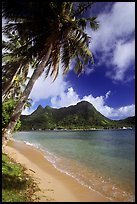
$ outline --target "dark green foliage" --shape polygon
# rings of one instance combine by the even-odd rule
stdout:
[[[92,30],[96,30],[99,24],[95,17],[89,18],[80,17],[92,6],[93,2],[50,2],[46,1],[40,2],[37,0],[31,2],[31,7],[29,1],[15,1],[11,3],[10,1],[4,0],[2,6],[2,16],[10,22],[4,26],[3,31],[4,34],[14,32],[18,34],[19,42],[21,41],[21,46],[20,46],[13,50],[13,56],[19,55],[19,57],[27,56],[27,62],[30,62],[30,59],[36,58],[35,68],[41,63],[41,59],[43,62],[48,48],[52,42],[52,53],[46,63],[47,66],[46,77],[51,69],[51,74],[55,80],[58,74],[59,68],[59,62],[60,60],[65,74],[69,69],[70,60],[74,59],[80,62],[76,66],[76,71],[78,75],[83,69],[85,64],[89,62],[93,62],[93,57],[91,52],[88,48],[89,44],[89,36],[87,35],[85,30],[89,22]],[[22,61],[24,66],[26,62]],[[7,44],[5,48],[9,47]]]
[[[63,2],[33,1],[30,2],[25,0],[11,2],[7,0],[3,0],[2,7],[2,16],[9,22],[4,26],[2,31],[6,36],[12,33],[13,37],[9,43],[4,42],[3,46],[8,52],[11,48],[11,53],[5,63],[6,63],[3,70],[3,85],[5,84],[3,91],[3,100],[7,97],[8,91],[12,88],[14,89],[14,97],[19,86],[15,86],[14,80],[18,70],[19,70],[23,73],[23,76],[15,82],[20,83],[21,78],[23,84],[28,72],[28,65],[30,64],[35,70],[23,92],[19,93],[20,99],[18,102],[10,120],[6,127],[7,132],[13,132],[14,126],[23,109],[25,101],[26,101],[36,81],[42,73],[46,70],[45,76],[46,78],[50,72],[50,76],[53,77],[53,81],[58,77],[60,61],[62,66],[63,74],[67,73],[70,67],[71,60],[76,61],[76,68],[74,65],[74,70],[78,75],[84,71],[84,69],[88,63],[94,63],[92,52],[89,49],[89,38],[90,38],[86,32],[86,28],[89,21],[90,23],[91,29],[96,30],[98,26],[98,23],[95,18],[80,18],[93,4],[92,2]],[[39,128],[44,128],[56,126],[53,122],[48,120],[49,116],[43,116],[43,118],[39,117],[34,122],[34,129],[37,120]],[[9,70],[11,75],[10,80],[7,81],[8,75],[5,79],[5,73],[9,73]],[[15,46],[14,42],[19,43],[19,46]],[[33,123],[29,123],[30,127],[33,128]],[[42,118],[45,123],[41,124]],[[6,130],[2,135],[6,135]],[[23,70],[20,70],[21,66]]]
[[[31,202],[33,201],[32,197],[35,191],[39,189],[37,187],[36,185],[32,179],[25,173],[25,169],[20,165],[16,163],[12,160],[5,154],[2,154],[2,202]]]
[[[125,119],[117,121],[120,122],[118,123],[124,126],[125,123],[127,125],[125,126],[133,127],[135,124],[135,116],[131,117],[129,117]]]
[[[2,128],[5,128],[9,122],[11,115],[15,106],[17,102],[12,99],[10,99],[8,100],[4,102],[3,101],[2,108]],[[21,122],[19,118],[14,129],[14,131],[16,131],[20,128],[21,124]]]
[[[21,117],[22,127],[21,125],[21,130],[35,130],[42,129],[40,130],[53,129],[84,129],[101,128],[105,129],[112,128],[120,128],[124,126],[129,127],[127,126],[134,127],[134,121],[130,120],[132,122],[128,123],[129,120],[125,120],[117,121],[111,120],[107,118],[97,111],[93,106],[93,105],[85,101],[82,102],[78,103],[77,105],[71,106],[65,108],[55,109],[48,106],[44,108],[41,107],[43,106],[39,106],[36,111],[34,111],[31,115],[27,116],[23,115]]]

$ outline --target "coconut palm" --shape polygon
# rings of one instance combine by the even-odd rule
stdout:
[[[2,65],[2,101],[6,100],[12,92],[15,95],[19,95],[18,93],[20,92],[21,88],[21,87],[27,79],[28,72],[29,68],[29,64],[33,62],[34,61],[31,56],[27,56],[26,51],[22,49],[22,45],[23,46],[25,42],[19,39],[17,35],[9,33],[7,33],[5,37],[7,37],[8,41],[2,41],[3,54],[2,57],[3,64]],[[20,47],[21,47],[22,51],[21,53]]]
[[[79,14],[83,13],[86,8],[85,4],[80,3],[76,5],[72,2],[49,2],[43,1],[42,3],[38,1],[32,2],[24,1],[16,2],[15,0],[15,5],[13,5],[8,1],[4,1],[3,6],[3,13],[4,17],[16,22],[10,23],[5,27],[4,32],[11,31],[16,31],[19,33],[20,39],[24,39],[27,40],[26,47],[31,44],[31,46],[28,50],[29,55],[36,58],[35,69],[32,76],[27,85],[24,91],[20,100],[15,109],[11,118],[10,122],[7,127],[4,131],[4,135],[10,136],[13,130],[17,120],[20,115],[26,101],[32,89],[35,82],[46,69],[46,76],[50,73],[54,80],[55,80],[58,75],[59,69],[59,64],[61,61],[64,75],[69,69],[71,59],[76,59],[75,70],[79,75],[84,68],[85,65],[91,62],[93,62],[93,58],[92,54],[88,48],[89,42],[89,37],[84,30],[88,21],[93,29],[97,29],[98,25],[95,18],[91,18],[83,19],[79,18]],[[91,4],[88,2],[89,6]],[[23,5],[21,8],[21,3]],[[24,44],[23,48],[26,46]]]

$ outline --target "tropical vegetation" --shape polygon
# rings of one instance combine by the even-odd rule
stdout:
[[[17,102],[15,100],[11,99],[8,100],[4,102],[3,101],[2,108],[2,128],[5,128],[9,122],[10,120],[11,115],[13,111],[14,107]],[[21,124],[21,123],[20,119],[18,119],[16,124],[14,128],[14,131],[16,131],[20,128]]]
[[[24,40],[20,40],[18,37],[18,35],[6,31],[5,36],[7,40],[3,40],[2,43],[3,52],[2,57],[2,101],[4,101],[10,98],[19,99],[21,96],[23,89],[24,86],[25,88],[25,83],[27,79],[27,76],[29,68],[29,61],[31,64],[32,60],[32,59],[27,58],[24,54],[25,53],[21,53],[20,47],[24,46],[25,42]],[[28,47],[26,50],[26,54],[27,52],[27,51]]]
[[[2,5],[2,13],[4,18],[8,20],[8,23],[4,26],[3,31],[4,35],[14,34],[15,40],[12,35],[9,42],[11,46],[4,44],[4,48],[11,50],[10,54],[6,56],[2,70],[4,83],[3,84],[3,90],[4,96],[10,92],[11,94],[11,87],[13,87],[14,93],[18,90],[15,85],[15,79],[21,71],[21,75],[23,82],[28,72],[28,66],[31,62],[31,66],[35,69],[30,79],[21,93],[18,101],[14,109],[8,124],[3,131],[3,137],[10,137],[25,105],[31,91],[36,81],[44,71],[46,77],[50,74],[54,81],[58,75],[61,62],[64,75],[68,72],[71,60],[75,60],[74,70],[78,74],[82,73],[88,64],[93,62],[93,56],[88,47],[90,38],[86,32],[86,27],[88,23],[93,30],[95,30],[99,27],[95,17],[87,18],[83,18],[82,16],[87,9],[92,6],[93,2],[65,2],[31,1],[16,1],[12,2],[7,0],[3,0]],[[13,49],[11,44],[14,43]],[[8,72],[11,74],[9,78]]]
[[[37,185],[31,177],[25,173],[25,168],[18,164],[13,160],[3,153],[2,156],[2,202],[29,202],[38,201],[38,197],[35,194],[35,192],[39,190],[38,186]]]
[[[113,129],[122,128],[124,127],[131,128],[135,127],[135,117],[131,117],[121,120],[111,120],[103,115],[95,109],[93,105],[88,102],[84,101],[83,101],[75,105],[58,109],[52,108],[48,106],[47,105],[44,109],[42,106],[38,106],[38,107],[32,114],[27,116],[25,115],[21,115],[21,120],[22,126],[21,124],[20,130],[28,131],[35,130],[58,130],[62,129],[71,130],[78,129],[82,130],[103,129]]]

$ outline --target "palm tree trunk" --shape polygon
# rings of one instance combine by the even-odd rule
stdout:
[[[3,141],[3,143],[6,139],[7,140],[12,137],[12,133],[19,117],[20,116],[23,109],[26,101],[32,89],[34,84],[39,77],[43,72],[45,68],[45,64],[46,64],[50,56],[52,48],[52,43],[49,47],[48,51],[47,52],[44,60],[35,70],[24,91],[22,95],[20,100],[18,102],[10,119],[10,121],[6,128],[5,127],[2,133]]]

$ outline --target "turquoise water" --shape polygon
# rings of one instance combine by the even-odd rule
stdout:
[[[18,132],[14,134],[14,139],[20,140],[25,142],[30,145],[32,145],[45,151],[45,158],[49,160],[56,168],[65,173],[73,177],[77,180],[83,185],[87,186],[89,189],[93,189],[99,192],[105,196],[118,201],[134,201],[135,189],[135,130],[100,130],[96,131],[46,131]]]

